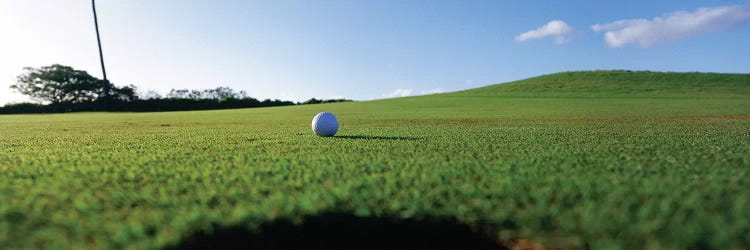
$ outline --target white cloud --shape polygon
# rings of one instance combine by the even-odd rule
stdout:
[[[410,89],[399,88],[395,90],[394,91],[383,95],[383,97],[391,98],[398,97],[402,97],[411,96],[414,90]]]
[[[436,89],[432,89],[420,91],[420,94],[423,95],[428,95],[433,94],[444,93],[445,91],[444,89],[440,88],[434,88]]]
[[[431,94],[444,93],[445,91],[444,89],[440,88],[430,89],[419,91],[418,92],[411,89],[403,88],[399,88],[389,93],[383,94],[382,97],[389,98],[404,97],[418,95],[427,95]]]
[[[560,44],[564,43],[569,40],[567,37],[575,32],[574,28],[563,21],[559,20],[552,20],[543,26],[536,29],[525,32],[515,37],[515,41],[522,42],[532,40],[541,39],[545,38],[550,37],[554,38],[555,43]]]
[[[610,47],[621,47],[628,44],[637,44],[643,47],[647,47],[658,43],[671,42],[697,34],[727,29],[750,20],[750,10],[745,6],[720,6],[711,8],[700,8],[692,12],[684,11],[679,11],[668,14],[661,17],[656,17],[650,20],[644,19],[626,19],[604,24],[596,24],[591,27],[594,32],[604,32],[605,43]]]

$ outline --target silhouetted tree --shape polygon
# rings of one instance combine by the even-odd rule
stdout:
[[[183,89],[171,89],[169,93],[165,96],[168,98],[181,99],[189,99],[198,100],[207,99],[220,100],[232,98],[235,99],[242,99],[248,96],[245,91],[236,92],[232,89],[228,87],[218,87],[214,89],[195,90]]]
[[[315,104],[326,103],[345,102],[350,102],[353,100],[343,99],[334,99],[322,100],[314,98],[311,98],[299,104]]]
[[[160,99],[162,98],[161,94],[153,90],[147,90],[149,91],[142,92],[140,93],[139,98],[141,98],[145,100]]]
[[[57,64],[36,68],[28,67],[24,68],[25,73],[17,77],[17,83],[9,87],[15,89],[21,93],[40,101],[44,101],[52,103],[67,102],[82,102],[95,100],[101,93],[101,87],[100,80],[90,75],[85,71],[76,70],[71,67]]]
[[[27,71],[17,77],[17,83],[9,86],[21,93],[39,101],[53,103],[79,103],[95,101],[105,96],[105,89],[110,91],[110,96],[113,96],[115,100],[127,101],[136,99],[135,90],[135,86],[131,85],[125,87],[119,88],[110,83],[104,81],[92,76],[85,71],[75,69],[69,66],[55,64],[38,68],[27,67],[23,69]]]
[[[111,94],[114,100],[125,101],[127,102],[130,101],[138,99],[138,97],[136,94],[136,86],[132,85],[121,87],[117,87],[111,84],[110,88],[112,93]]]
[[[185,99],[191,98],[190,97],[190,90],[186,89],[171,89],[169,93],[166,96],[166,98]]]
[[[204,93],[204,98],[213,99],[226,99],[228,98],[241,99],[247,96],[246,95],[245,91],[236,92],[232,89],[228,87],[217,87],[219,88],[211,89],[207,89],[203,91]]]

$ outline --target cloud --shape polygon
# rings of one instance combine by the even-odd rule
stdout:
[[[711,8],[700,8],[692,12],[684,11],[679,11],[668,14],[661,17],[656,17],[650,20],[644,19],[626,19],[604,24],[596,24],[591,27],[594,32],[605,32],[604,36],[607,46],[612,47],[620,47],[630,44],[637,44],[644,48],[658,43],[673,42],[696,34],[724,30],[746,22],[750,20],[750,10],[745,6],[720,6]]]
[[[390,93],[384,94],[383,97],[391,98],[398,97],[402,97],[411,96],[414,90],[410,89],[399,88]]]
[[[522,42],[550,37],[554,38],[555,43],[560,44],[564,43],[568,41],[568,36],[575,32],[574,28],[563,21],[559,20],[552,20],[543,26],[536,29],[525,32],[515,37],[515,41]]]
[[[444,93],[445,91],[444,89],[440,88],[437,88],[433,89],[420,91],[420,94],[423,95],[428,95],[433,94]]]
[[[398,88],[392,92],[381,95],[386,98],[390,98],[403,97],[418,95],[427,95],[431,94],[444,93],[445,89],[439,88],[424,90],[417,92],[412,89],[402,88]]]

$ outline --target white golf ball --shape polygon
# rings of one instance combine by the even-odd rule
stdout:
[[[327,137],[335,135],[338,130],[338,122],[336,117],[332,113],[328,112],[321,112],[314,117],[312,121],[312,130],[319,136]]]

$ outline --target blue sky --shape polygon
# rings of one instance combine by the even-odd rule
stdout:
[[[134,84],[142,91],[153,90],[163,94],[173,88],[198,89],[225,86],[247,91],[252,97],[285,99],[298,101],[310,98],[348,98],[362,100],[465,89],[562,71],[604,69],[671,71],[750,72],[750,1],[388,1],[256,1],[98,0],[97,5],[108,76],[116,85]],[[55,63],[66,64],[101,77],[89,1],[0,0],[0,104],[28,100],[8,88],[25,65],[36,67]]]

